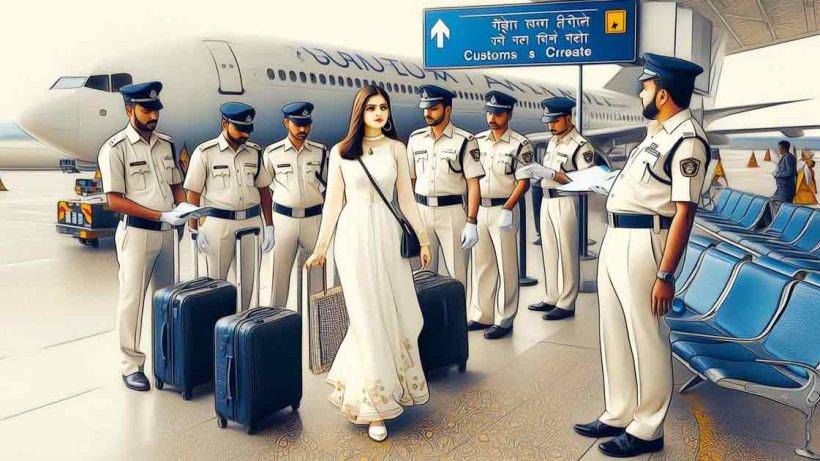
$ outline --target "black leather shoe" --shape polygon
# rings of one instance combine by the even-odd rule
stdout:
[[[558,320],[566,318],[574,317],[575,313],[574,310],[568,310],[560,308],[555,308],[547,313],[541,317],[545,320],[551,321],[554,320]]]
[[[126,387],[132,390],[139,391],[146,391],[150,390],[150,385],[149,381],[143,372],[139,371],[126,376],[122,377]]]
[[[604,454],[611,457],[625,458],[637,456],[642,454],[658,452],[662,450],[664,445],[663,437],[649,441],[638,438],[626,432],[606,442],[599,444],[599,450]]]
[[[543,302],[539,302],[539,303],[532,304],[528,306],[528,309],[532,311],[543,312],[548,312],[554,309],[557,306]]]
[[[593,438],[600,438],[618,436],[624,433],[625,429],[623,428],[611,426],[604,423],[599,420],[594,421],[586,424],[573,424],[573,430],[580,435]]]
[[[497,325],[493,325],[488,329],[484,332],[485,339],[498,339],[502,338],[512,331],[512,326],[507,328],[501,327]]]
[[[493,325],[487,324],[485,324],[474,321],[470,321],[467,323],[467,327],[468,331],[484,330],[489,328]]]

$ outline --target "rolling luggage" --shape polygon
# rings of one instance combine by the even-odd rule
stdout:
[[[427,371],[446,366],[457,364],[459,372],[465,372],[469,353],[467,327],[465,289],[459,281],[426,270],[414,273],[415,287],[424,320],[424,324],[418,339],[420,357],[423,370]]]
[[[179,283],[179,239],[174,231],[174,285],[158,290],[153,296],[153,326],[152,331],[154,376],[156,388],[162,390],[165,383],[180,389],[184,400],[191,400],[193,387],[212,382],[213,377],[213,354],[212,356],[214,326],[219,318],[235,313],[237,291],[233,285],[223,280],[215,280],[208,277],[196,277],[191,281]],[[197,249],[194,241],[194,274],[197,275]]]
[[[298,409],[302,395],[302,368],[301,353],[302,323],[300,314],[283,308],[259,307],[220,319],[216,324],[213,348],[215,360],[215,407],[219,428],[225,428],[229,419],[247,427],[248,434],[252,434],[258,422],[280,409],[291,406],[294,411]],[[259,228],[249,228],[236,231],[236,268],[241,267],[240,241],[242,236],[251,234],[255,235],[255,245],[259,244]],[[259,297],[259,258],[257,253],[254,275],[258,301]],[[241,292],[241,270],[237,270],[238,288]],[[241,303],[241,296],[236,302]]]

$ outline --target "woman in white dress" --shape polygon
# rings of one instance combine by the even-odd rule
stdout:
[[[423,268],[430,262],[429,238],[424,229],[412,192],[405,146],[398,138],[387,93],[377,86],[368,85],[359,90],[353,103],[348,134],[330,153],[326,199],[317,243],[314,252],[305,264],[306,268],[325,265],[325,253],[336,229],[335,259],[350,321],[349,327],[326,380],[334,388],[329,398],[353,424],[369,424],[368,434],[372,440],[381,441],[388,437],[384,420],[395,418],[403,412],[403,407],[424,404],[429,400],[429,392],[420,361],[417,342],[423,321],[415,290],[410,261],[400,255],[401,230],[397,221],[372,185],[358,159],[362,160],[386,197],[392,198],[396,191],[400,209],[415,231],[421,244],[420,256]]]

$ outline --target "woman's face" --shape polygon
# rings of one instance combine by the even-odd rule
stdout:
[[[808,161],[811,159],[812,159],[812,153],[808,151],[803,151],[801,156],[803,160],[807,162]]]
[[[364,112],[364,122],[367,127],[382,129],[389,119],[389,107],[384,97],[378,94],[376,94],[368,98],[365,103]]]

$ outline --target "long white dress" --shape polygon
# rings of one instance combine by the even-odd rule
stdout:
[[[403,412],[403,407],[424,404],[429,400],[429,391],[420,363],[417,340],[423,324],[423,320],[415,291],[410,263],[400,255],[401,230],[396,220],[374,189],[358,161],[343,159],[335,146],[330,153],[327,196],[316,249],[317,253],[324,254],[335,229],[335,259],[350,321],[349,328],[327,377],[327,382],[334,387],[328,399],[353,423],[364,424],[374,421],[394,418]],[[412,193],[405,147],[401,142],[383,136],[376,138],[364,138],[362,159],[388,200],[397,192],[400,208],[424,244],[427,240]]]

